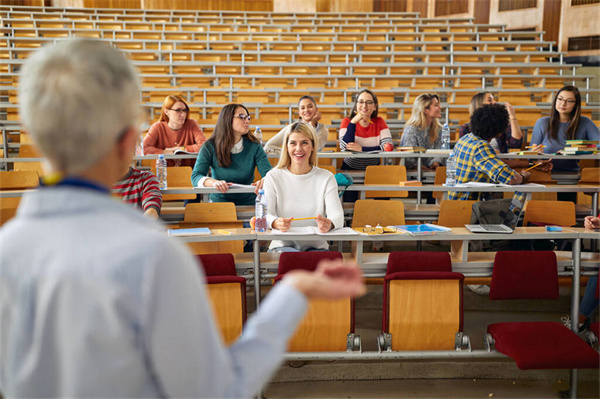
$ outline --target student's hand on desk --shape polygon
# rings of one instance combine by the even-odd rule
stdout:
[[[359,152],[362,151],[362,146],[354,142],[351,142],[347,144],[346,147],[347,150]]]
[[[584,220],[584,227],[587,229],[599,229],[600,227],[600,219],[599,217],[591,216],[587,216]]]
[[[260,180],[251,184],[253,186],[255,186],[255,190],[254,191],[257,196],[259,191],[259,190],[263,188],[264,180],[265,179],[260,179]]]
[[[165,154],[174,154],[175,151],[180,150],[185,150],[185,147],[181,146],[177,146],[173,147],[165,148],[164,153]]]
[[[232,184],[222,180],[215,180],[213,183],[213,187],[217,189],[218,191],[222,193],[226,193],[229,189]]]
[[[542,171],[547,172],[548,172],[552,170],[553,169],[553,165],[551,161],[552,160],[544,160],[546,161],[541,161],[541,165],[536,168],[540,170]]]
[[[434,171],[441,165],[437,162],[433,162],[430,166],[430,169]]]
[[[519,184],[523,184],[527,183],[527,182],[531,176],[531,173],[525,170],[523,170],[519,173],[522,175],[523,179],[523,181]]]
[[[362,275],[362,271],[358,265],[354,263],[347,263],[339,259],[337,260],[324,260],[319,263],[316,270],[313,272],[302,270],[295,270],[287,273],[282,282],[290,284],[300,291],[309,299],[326,299],[333,300],[361,296],[366,292],[366,288]]]
[[[289,230],[291,226],[292,218],[284,218],[278,217],[280,218],[275,219],[272,224],[272,228],[285,232]]]
[[[332,221],[320,215],[319,214],[316,218],[317,225],[320,232],[322,233],[326,233],[332,229],[333,225]]]
[[[539,154],[543,154],[544,145],[542,144],[535,144],[531,145],[531,151],[538,152]]]

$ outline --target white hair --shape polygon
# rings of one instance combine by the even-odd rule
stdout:
[[[88,39],[73,39],[59,42],[55,45],[46,46],[32,55],[26,62],[21,73],[19,87],[20,118],[24,126],[49,162],[53,171],[71,175],[79,174],[101,159],[128,128],[136,129],[140,111],[139,102],[139,80],[133,66],[119,51],[100,41]]]

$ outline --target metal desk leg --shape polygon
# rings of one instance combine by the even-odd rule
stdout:
[[[581,239],[578,238],[573,241],[572,257],[573,261],[572,292],[571,303],[571,330],[578,334],[578,320],[579,316],[580,294],[580,280],[581,258]]]
[[[592,215],[597,217],[598,215],[598,192],[594,192],[592,196]],[[591,248],[592,252],[597,252],[598,246],[598,240],[591,240]]]
[[[260,307],[259,306],[261,297],[261,284],[260,261],[260,244],[258,238],[253,242],[253,255],[254,277],[254,285],[256,308]]]
[[[421,157],[418,157],[417,162],[417,179],[418,181],[422,181],[422,161]],[[417,204],[421,204],[421,198],[422,194],[421,191],[417,191]]]

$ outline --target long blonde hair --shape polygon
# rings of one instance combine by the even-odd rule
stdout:
[[[312,167],[317,164],[317,148],[316,146],[317,138],[315,129],[309,124],[300,121],[292,124],[290,129],[285,136],[284,141],[282,145],[280,158],[278,163],[276,167],[281,169],[286,168],[291,164],[291,159],[288,152],[287,147],[290,137],[292,133],[299,133],[310,139],[312,143],[313,149],[310,155],[309,159],[309,163]]]
[[[429,128],[430,142],[436,142],[438,135],[438,133],[442,126],[438,118],[434,118],[430,126],[427,126],[426,117],[424,111],[429,108],[436,98],[440,104],[440,98],[438,94],[434,93],[425,93],[418,96],[415,100],[413,104],[412,114],[406,124],[409,126],[415,126],[424,130]]]

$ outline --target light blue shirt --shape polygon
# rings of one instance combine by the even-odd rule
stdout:
[[[538,144],[544,144],[544,153],[553,154],[563,149],[566,144],[566,140],[565,133],[569,123],[559,123],[558,135],[557,140],[551,140],[548,134],[550,117],[542,117],[536,121],[532,132],[531,145]],[[575,135],[575,139],[580,140],[600,140],[600,133],[598,127],[587,117],[581,115],[579,125]],[[576,169],[577,165],[575,160],[566,160],[554,159],[553,164],[556,169]]]
[[[273,289],[256,314],[247,321],[242,337],[230,347],[225,346],[215,326],[199,266],[183,245],[168,237],[160,225],[108,195],[93,190],[69,187],[51,187],[24,195],[16,218],[0,229],[1,255],[0,282],[0,390],[7,397],[249,397],[255,393],[277,367],[286,348],[286,343],[306,309],[307,301],[299,291],[284,282]]]

